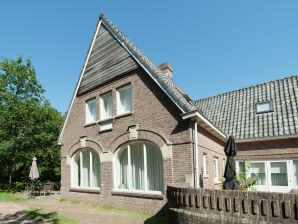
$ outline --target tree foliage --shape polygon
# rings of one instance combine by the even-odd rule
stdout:
[[[3,59],[0,63],[0,158],[0,183],[7,183],[28,181],[29,172],[32,161],[32,157],[36,156],[41,180],[59,181],[60,177],[60,150],[56,143],[63,119],[61,114],[55,109],[50,104],[43,96],[44,90],[36,77],[36,73],[29,58],[25,61],[20,57],[14,60]]]
[[[243,169],[238,173],[236,178],[239,183],[240,186],[240,190],[256,190],[255,186],[257,182],[258,178],[257,174],[250,175],[250,171],[251,165],[250,161],[245,161],[244,164]]]

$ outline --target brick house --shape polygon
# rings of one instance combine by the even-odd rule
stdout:
[[[193,102],[173,81],[172,68],[168,63],[157,66],[136,47],[109,19],[101,14],[82,70],[58,141],[61,148],[61,192],[64,197],[92,201],[98,203],[127,208],[157,211],[166,203],[165,190],[167,185],[174,185],[210,188],[218,188],[221,182],[226,158],[223,149],[227,134],[235,134],[239,150],[239,168],[245,159],[258,160],[273,160],[281,157],[290,158],[295,155],[296,129],[289,128],[289,135],[284,127],[282,131],[259,132],[259,127],[269,123],[270,115],[272,123],[275,111],[280,110],[276,102],[292,100],[296,96],[297,80],[293,77],[293,83],[286,81],[295,93],[287,98],[286,87],[283,82],[283,98],[273,101],[273,92],[267,84],[263,87],[251,87],[251,92],[245,89]],[[258,100],[257,108],[266,109],[268,102],[271,113],[262,112],[252,121],[245,118],[248,113],[255,113],[252,104],[249,112],[244,105],[251,100]],[[287,123],[297,122],[297,107],[291,119],[287,114]],[[264,93],[270,89],[272,96]],[[280,125],[279,115],[275,116]],[[280,113],[284,115],[284,107]],[[280,153],[281,149],[288,153]],[[256,131],[258,136],[253,135]],[[233,119],[232,115],[238,117]]]

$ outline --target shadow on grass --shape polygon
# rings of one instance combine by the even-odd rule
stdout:
[[[167,221],[166,213],[167,205],[164,205],[157,213],[144,221],[144,224],[169,224],[168,219]]]
[[[55,212],[47,213],[42,212],[41,209],[29,209],[31,210],[26,210],[18,212],[14,213],[16,214],[7,215],[0,219],[0,223],[28,223],[26,222],[35,223],[47,223],[56,224],[60,223],[58,216],[59,215]]]

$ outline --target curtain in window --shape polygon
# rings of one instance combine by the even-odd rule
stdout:
[[[90,186],[90,179],[89,181],[90,173],[89,175],[90,169],[89,171],[90,167],[90,152],[89,150],[85,150],[83,151],[82,152],[82,168],[81,177],[82,181],[80,182],[82,182],[81,186],[86,187]]]
[[[265,163],[261,162],[257,163],[251,163],[250,166],[250,171],[252,176],[256,175],[257,177],[257,181],[256,185],[266,185],[266,180],[265,167]]]
[[[270,168],[271,174],[271,181],[273,186],[288,186],[287,168],[287,163],[285,162],[272,162],[270,163],[271,169]]]
[[[155,191],[162,191],[163,185],[163,165],[161,152],[160,152],[156,149],[154,145],[150,144],[146,144],[147,160],[147,178],[148,190]]]
[[[136,143],[130,146],[130,147],[132,174],[132,189],[143,190],[145,190],[144,181],[144,161],[143,144],[139,143]]]
[[[103,112],[102,117],[103,119],[106,118],[112,117],[112,94],[110,94],[112,93],[108,94],[102,97],[103,109],[102,114]]]
[[[77,153],[74,158],[73,160],[72,167],[72,178],[73,178],[72,180],[73,186],[80,186],[80,155],[81,154]]]
[[[92,151],[92,182],[91,180],[92,186],[90,187],[100,187],[100,160],[98,154],[94,151],[92,149],[91,153]]]
[[[124,89],[119,90],[120,103],[119,107],[120,105],[119,112],[121,113],[130,112],[131,110],[131,88],[129,87],[124,87]]]
[[[298,186],[298,160],[293,160],[293,173],[294,181],[293,179],[294,183],[293,181],[294,186]]]
[[[92,100],[87,102],[87,106],[86,110],[87,108],[86,114],[87,118],[86,116],[86,123],[88,123],[96,121],[96,100]]]
[[[120,178],[119,189],[128,189],[128,151],[126,147],[122,153],[121,153],[119,157],[120,169]]]

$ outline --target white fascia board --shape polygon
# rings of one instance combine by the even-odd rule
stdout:
[[[185,112],[175,101],[172,96],[168,94],[162,86],[154,77],[150,72],[143,64],[128,48],[123,41],[120,40],[109,27],[110,26],[106,25],[105,26],[109,31],[115,38],[127,51],[137,62],[150,76],[154,81],[163,91],[172,101],[180,110],[182,113],[186,113]]]
[[[88,52],[83,68],[81,71],[81,73],[74,92],[72,98],[71,102],[68,109],[67,114],[64,121],[60,134],[58,140],[58,145],[59,145],[63,144],[61,142],[62,138],[65,128],[67,122],[69,118],[69,115],[73,105],[75,99],[78,92],[79,87],[82,80],[83,75],[85,71],[87,63],[89,59],[95,41],[100,27],[102,22],[100,19],[97,24],[97,27],[90,46]]]
[[[206,118],[200,113],[196,110],[197,111],[194,111],[187,113],[183,115],[182,114],[182,119],[185,119],[183,120],[190,118],[199,119],[199,120],[204,122],[205,123],[210,127],[216,131],[219,135],[225,139],[228,137],[220,130],[215,126]]]

